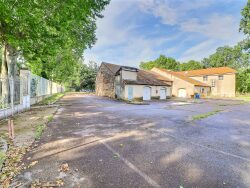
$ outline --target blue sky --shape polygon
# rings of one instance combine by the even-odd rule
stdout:
[[[100,63],[103,61],[117,64],[133,66],[137,67],[141,61],[147,61],[155,59],[161,54],[174,58],[182,62],[190,60],[200,60],[215,52],[216,48],[226,45],[233,45],[244,38],[243,33],[239,33],[239,23],[241,18],[240,11],[246,4],[247,0],[112,0],[103,13],[104,18],[97,20],[97,29],[96,33],[98,40],[94,46],[84,54],[85,62],[92,60]]]

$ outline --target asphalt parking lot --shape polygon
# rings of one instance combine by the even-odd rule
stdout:
[[[37,165],[22,172],[14,181],[13,186],[21,181],[23,187],[30,187],[33,181],[47,182],[62,179],[65,187],[127,187],[169,187],[173,188],[202,187],[250,187],[250,104],[229,100],[216,100],[180,101],[176,100],[158,101],[153,101],[146,105],[134,105],[95,96],[74,94],[64,97],[61,101],[64,105],[60,108],[44,134],[37,148],[25,157],[31,157],[31,161],[38,161]],[[70,169],[66,172],[60,172],[59,167],[66,162]],[[204,118],[193,118],[210,112],[216,112]]]

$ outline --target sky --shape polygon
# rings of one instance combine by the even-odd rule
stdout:
[[[138,67],[140,63],[156,59],[161,54],[174,58],[181,62],[186,62],[190,60],[200,60],[214,53],[218,47],[227,45],[232,46],[244,38],[243,34],[239,32],[239,24],[241,17],[240,11],[246,4],[248,0],[112,0],[103,12],[103,18],[97,20],[97,29],[96,31],[97,41],[95,45],[84,53],[85,62],[91,61],[95,61],[99,64],[102,62],[106,62],[123,65]]]

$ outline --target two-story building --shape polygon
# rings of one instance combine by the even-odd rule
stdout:
[[[235,70],[228,67],[219,67],[217,68],[211,68],[195,70],[176,72],[170,71],[165,69],[153,68],[152,71],[173,81],[173,85],[172,92],[173,95],[179,97],[192,97],[195,93],[199,93],[202,96],[207,96],[230,97],[235,97],[236,74]]]
[[[102,63],[99,69],[96,79],[96,94],[100,96],[106,96],[114,98],[118,98],[127,100],[140,99],[144,100],[159,99],[165,99],[172,96],[172,92],[171,86],[173,82],[167,78],[155,73],[151,71],[146,71],[135,68],[134,67],[122,66],[106,63]]]

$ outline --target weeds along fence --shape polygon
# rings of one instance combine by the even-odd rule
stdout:
[[[39,102],[43,99],[55,93],[64,92],[64,88],[63,86],[51,81],[41,77],[33,74],[27,70],[20,70],[20,76],[4,78],[0,78],[0,119],[6,118],[17,113],[21,112],[30,108],[30,106]]]

